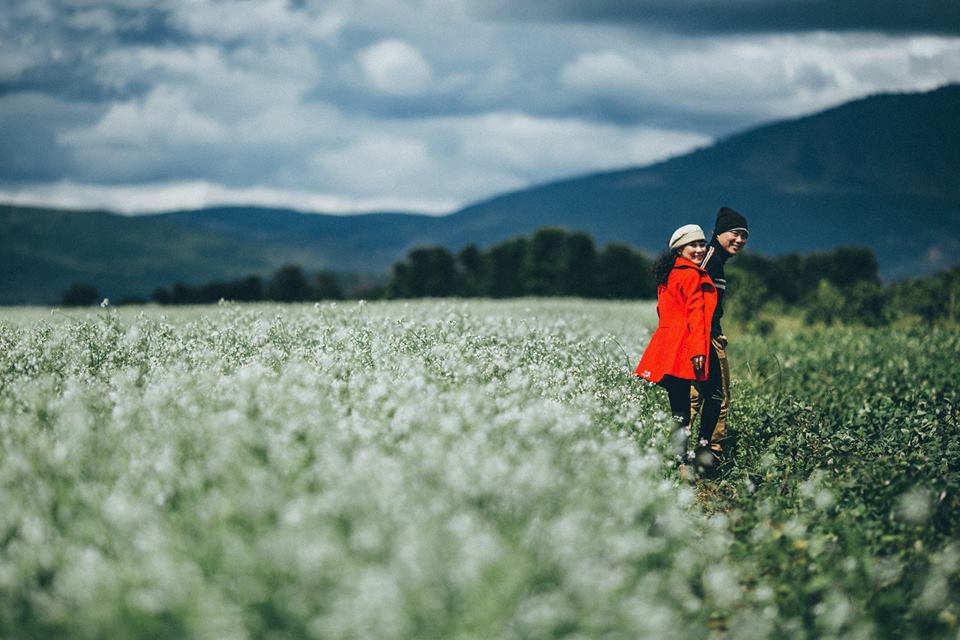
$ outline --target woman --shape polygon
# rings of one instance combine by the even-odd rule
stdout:
[[[705,235],[699,226],[691,224],[678,228],[671,236],[668,250],[656,260],[653,269],[658,286],[658,325],[635,371],[637,375],[666,389],[672,414],[677,424],[679,436],[675,441],[678,455],[685,455],[690,431],[690,386],[707,380],[708,374],[712,317],[717,304],[717,291],[709,275],[699,266],[706,253]],[[704,466],[710,466],[712,459],[706,449],[704,459],[697,461]],[[701,434],[700,441],[709,440],[711,434]]]

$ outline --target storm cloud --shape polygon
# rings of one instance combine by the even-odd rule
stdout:
[[[918,0],[907,3],[896,0],[596,0],[592,2],[581,0],[544,0],[540,2],[520,3],[507,0],[478,0],[478,9],[492,16],[538,20],[553,19],[581,22],[595,21],[620,23],[624,22],[687,33],[734,33],[832,31],[871,31],[895,34],[923,33],[944,34],[960,34],[960,4],[952,0]]]
[[[495,0],[331,0],[324,2],[273,0],[36,0],[4,5],[0,19],[0,201],[111,209],[134,212],[237,202],[339,212],[392,209],[442,213],[496,193],[577,174],[649,163],[682,153],[758,123],[800,115],[876,92],[925,90],[960,80],[960,37],[956,37],[955,3],[918,3],[892,18],[892,4],[841,3],[740,1],[506,3]]]

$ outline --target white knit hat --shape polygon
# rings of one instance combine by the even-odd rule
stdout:
[[[701,227],[695,224],[687,224],[677,229],[672,235],[669,242],[669,249],[675,250],[689,243],[696,241],[705,241],[705,236]]]

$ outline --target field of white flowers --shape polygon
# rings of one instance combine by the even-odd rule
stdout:
[[[789,628],[806,638],[803,621],[778,621],[776,588],[732,560],[729,515],[704,516],[692,488],[679,484],[669,462],[664,396],[631,374],[655,320],[653,304],[523,300],[506,302],[405,302],[302,305],[231,305],[188,309],[12,310],[0,315],[0,637],[142,638],[765,638]],[[870,637],[870,620],[860,621],[842,595],[825,601],[810,628],[820,637]]]

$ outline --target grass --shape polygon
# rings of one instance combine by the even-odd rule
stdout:
[[[690,488],[678,482],[667,456],[666,398],[631,374],[656,318],[651,304],[561,300],[270,305],[80,311],[6,310],[0,320],[0,546],[0,637],[402,638],[667,637],[696,638],[957,637],[959,559],[957,364],[939,355],[960,352],[958,328],[873,330],[780,328],[765,338],[731,330],[730,358],[735,382],[731,422],[738,446],[722,476]]]

